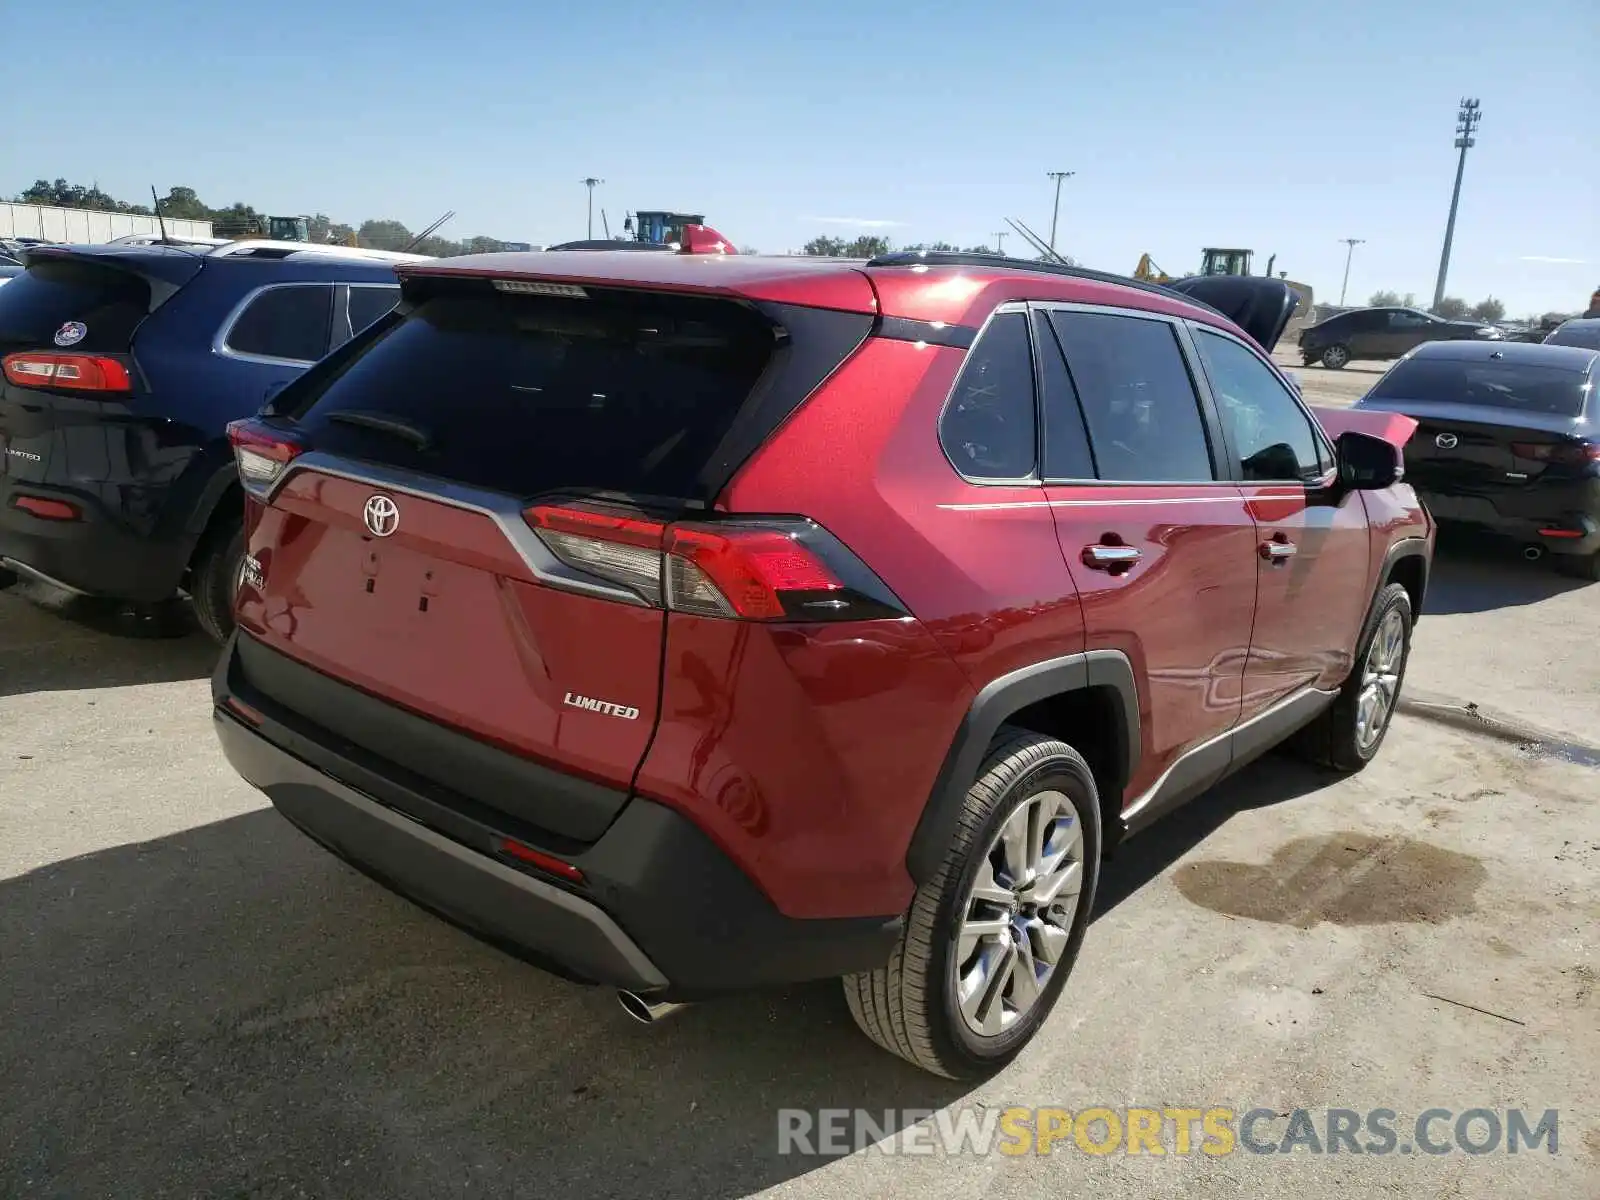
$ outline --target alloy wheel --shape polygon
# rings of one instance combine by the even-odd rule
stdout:
[[[961,908],[955,956],[956,999],[964,1021],[973,1032],[983,1036],[999,1035],[1009,1029],[1038,1002],[1066,949],[1075,922],[1084,875],[1084,844],[1082,827],[1072,803],[1061,791],[1048,790],[1031,795],[1008,816],[979,863],[977,874]]]
[[[1405,646],[1405,629],[1403,616],[1398,609],[1391,608],[1383,617],[1370,645],[1363,668],[1361,689],[1357,700],[1356,721],[1356,735],[1358,744],[1363,753],[1371,749],[1381,736],[1392,716],[1400,687],[1401,669]]]

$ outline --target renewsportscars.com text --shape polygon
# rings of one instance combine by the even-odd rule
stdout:
[[[1407,1118],[1389,1108],[1292,1109],[1212,1107],[1088,1107],[1082,1109],[1015,1107],[1003,1108],[966,1107],[940,1110],[782,1109],[777,1114],[778,1153],[837,1157],[868,1150],[894,1155],[1018,1155],[1068,1153],[1166,1156],[1254,1154],[1430,1155],[1559,1152],[1558,1110],[1434,1107]]]

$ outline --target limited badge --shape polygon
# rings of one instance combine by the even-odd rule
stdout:
[[[87,336],[88,330],[84,323],[77,321],[67,321],[55,332],[53,340],[58,347],[65,347],[77,344]]]

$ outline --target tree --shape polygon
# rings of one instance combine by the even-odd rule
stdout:
[[[1369,307],[1393,307],[1401,305],[1401,299],[1398,293],[1388,290],[1380,290],[1372,294],[1367,302]]]
[[[890,245],[885,237],[864,235],[856,238],[845,247],[844,253],[845,257],[869,259],[888,253]]]
[[[1493,323],[1502,320],[1505,315],[1505,304],[1491,295],[1471,308],[1471,315],[1480,320]]]
[[[160,201],[162,215],[176,219],[208,220],[213,218],[213,212],[198,197],[194,189],[182,186],[173,186]]]
[[[1452,320],[1458,320],[1468,315],[1468,304],[1460,298],[1446,296],[1431,310],[1438,316]]]
[[[369,219],[360,226],[357,234],[360,245],[367,248],[398,251],[410,243],[414,235],[403,223],[390,219]]]
[[[802,254],[807,256],[824,257],[844,257],[847,244],[840,238],[824,235],[813,238],[802,247]]]

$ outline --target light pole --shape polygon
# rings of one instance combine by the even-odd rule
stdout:
[[[1433,310],[1437,311],[1444,297],[1449,262],[1467,152],[1475,143],[1474,133],[1481,119],[1480,102],[1476,99],[1463,99],[1459,102],[1455,146],[1459,151],[1458,164],[1433,302]]]
[[[1355,245],[1364,243],[1365,239],[1353,238],[1340,239],[1347,244],[1347,258],[1341,290],[1340,306],[1344,307],[1353,250]]]
[[[996,240],[996,254],[1003,256],[1003,242],[1007,234],[1004,232],[997,232],[993,234]]]
[[[1071,171],[1049,171],[1047,177],[1055,180],[1055,195],[1049,245],[1051,251],[1055,251],[1061,189],[1063,180],[1076,174]]]
[[[588,190],[587,238],[593,240],[593,193],[595,186],[605,183],[603,179],[592,177],[586,177],[582,182]]]

